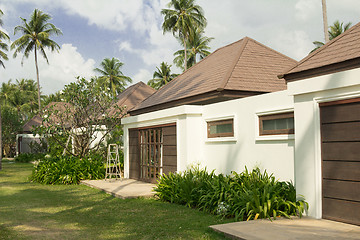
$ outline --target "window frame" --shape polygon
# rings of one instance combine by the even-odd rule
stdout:
[[[277,113],[273,114],[263,115],[258,116],[259,120],[259,136],[278,135],[287,135],[294,134],[295,132],[295,128],[282,129],[266,130],[263,129],[263,121],[268,120],[273,120],[290,118],[294,118],[294,112],[285,112],[283,113]]]
[[[230,119],[214,120],[210,120],[206,121],[207,125],[207,138],[210,139],[225,137],[234,137],[234,119],[232,118],[228,118]],[[231,123],[232,127],[232,132],[220,133],[211,134],[210,131],[210,127],[212,126],[216,126],[221,125],[228,124]]]

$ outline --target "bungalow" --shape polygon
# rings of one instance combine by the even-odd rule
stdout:
[[[255,139],[255,129],[252,128],[256,113],[260,115],[278,113],[291,114],[293,106],[292,98],[282,91],[286,89],[285,80],[277,78],[277,74],[282,72],[296,64],[296,61],[250,38],[246,37],[217,50],[194,66],[160,89],[129,112],[131,116],[122,120],[124,125],[125,153],[125,177],[155,182],[159,174],[185,170],[189,165],[198,164],[209,169],[215,169],[219,172],[229,173],[234,170],[241,171],[245,165],[250,167],[264,163],[264,167],[278,174],[283,165],[289,169],[293,169],[293,151],[287,146],[294,146],[293,136],[273,136],[278,143],[263,141],[267,136],[261,134]],[[278,175],[284,179],[293,179],[293,171],[290,170]],[[265,145],[268,154],[264,155],[262,150]],[[261,94],[277,92],[265,97]]]
[[[21,153],[30,153],[36,150],[31,147],[34,143],[41,144],[41,140],[42,138],[39,134],[34,134],[34,129],[42,124],[43,120],[43,119],[40,114],[37,114],[27,122],[24,125],[21,132],[19,132],[16,136],[16,155],[17,155]],[[70,105],[62,102],[51,102],[43,109],[52,109],[56,111],[63,112],[68,108],[70,107]],[[59,120],[60,119],[52,118],[52,121],[58,122]]]
[[[125,140],[125,177],[147,180],[153,180],[160,174],[172,171],[181,171],[193,164],[197,164],[210,170],[214,169],[219,173],[230,173],[230,171],[242,171],[245,166],[251,168],[257,166],[275,174],[280,179],[295,182],[297,194],[303,195],[310,204],[308,215],[317,218],[323,218],[360,225],[360,29],[360,22],[341,35],[297,63],[293,60],[266,47],[251,39],[247,38],[219,49],[148,98],[130,112],[131,116],[123,119]],[[273,76],[281,73],[278,80]]]

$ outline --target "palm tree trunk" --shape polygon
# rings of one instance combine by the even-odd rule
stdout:
[[[41,108],[40,89],[39,77],[39,73],[37,59],[37,48],[35,43],[35,61],[36,69],[37,79],[38,95],[38,102],[39,112],[41,112]]]
[[[326,44],[329,40],[328,25],[327,18],[326,1],[327,0],[322,0],[322,6],[323,20],[324,32],[325,38],[325,42]]]
[[[184,71],[188,70],[187,69],[187,50],[186,41],[186,37],[185,35],[183,40],[184,44]]]

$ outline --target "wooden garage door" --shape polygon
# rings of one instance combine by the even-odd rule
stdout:
[[[321,126],[322,148],[322,210],[323,218],[359,225],[360,225],[360,99],[347,100],[320,104]]]

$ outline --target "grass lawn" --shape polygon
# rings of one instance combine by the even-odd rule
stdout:
[[[224,239],[223,235],[212,231],[208,226],[232,221],[230,220],[223,220],[216,216],[178,205],[160,202],[153,199],[128,199],[124,200],[113,197],[98,190],[81,185],[66,186],[60,185],[44,185],[28,182],[32,169],[32,165],[27,163],[12,163],[8,161],[3,161],[3,168],[0,172],[0,239]]]

